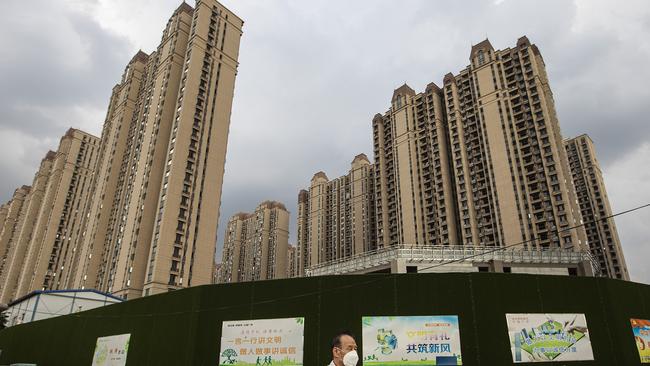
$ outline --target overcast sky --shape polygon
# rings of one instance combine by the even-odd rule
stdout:
[[[405,82],[419,92],[431,81],[441,85],[446,72],[457,73],[468,64],[470,46],[488,38],[496,49],[511,47],[522,34],[539,46],[547,67],[564,137],[587,133],[594,139],[614,212],[622,211],[650,201],[650,69],[646,66],[650,55],[650,2],[644,0],[617,2],[612,0],[544,1],[499,0],[495,1],[343,1],[323,0],[301,1],[223,0],[223,4],[245,20],[230,130],[218,242],[219,257],[227,218],[238,211],[252,211],[259,202],[268,199],[284,202],[292,214],[291,241],[295,243],[295,216],[298,190],[307,186],[313,174],[322,169],[331,179],[346,173],[355,154],[364,152],[372,159],[371,117],[388,109],[393,90]],[[40,161],[48,149],[56,149],[59,139],[70,126],[99,135],[111,91],[130,58],[139,48],[150,53],[158,45],[164,25],[180,0],[37,0],[31,2],[4,0],[0,20],[0,197],[5,202],[19,185],[30,184]],[[633,280],[650,284],[650,208],[617,218],[618,229]]]

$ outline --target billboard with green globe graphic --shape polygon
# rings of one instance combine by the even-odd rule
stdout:
[[[462,365],[458,316],[454,315],[444,316],[367,316],[362,318],[363,359],[363,365],[383,366],[390,365]]]

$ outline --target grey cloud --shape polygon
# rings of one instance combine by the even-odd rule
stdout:
[[[3,4],[3,11],[0,15],[0,44],[5,50],[0,61],[0,126],[0,144],[19,144],[0,160],[0,167],[9,173],[0,180],[1,188],[0,197],[3,201],[10,198],[14,188],[23,184],[30,184],[38,165],[48,149],[56,149],[59,139],[69,127],[77,127],[96,134],[100,132],[111,89],[130,56],[130,46],[125,40],[108,33],[90,18],[68,6],[44,0],[29,4],[32,11],[29,17],[24,15],[24,3],[16,1]]]
[[[510,47],[523,34],[539,46],[546,61],[563,133],[567,137],[588,132],[596,142],[600,160],[605,168],[650,138],[643,116],[648,114],[646,91],[636,86],[633,92],[626,93],[622,80],[642,85],[649,78],[636,74],[644,66],[644,45],[632,45],[614,32],[596,27],[581,32],[574,29],[578,17],[576,4],[564,1],[542,2],[506,1],[497,6],[489,2],[435,2],[413,1],[395,6],[395,2],[318,2],[307,7],[298,2],[286,1],[281,3],[237,2],[229,5],[246,20],[232,121],[219,234],[221,247],[224,224],[230,215],[241,210],[251,210],[263,199],[280,199],[294,212],[298,189],[307,186],[313,173],[323,169],[331,179],[345,173],[353,156],[362,151],[372,156],[370,122],[373,114],[386,110],[393,89],[405,82],[420,91],[430,80],[440,84],[445,73],[459,71],[467,65],[470,46],[488,37],[496,48]],[[631,238],[624,246],[632,257],[638,251]],[[292,214],[291,238],[295,243],[295,214]]]
[[[394,88],[405,82],[419,90],[432,81],[441,84],[444,73],[458,71],[466,66],[471,45],[483,39],[484,33],[468,34],[464,30],[477,23],[476,29],[489,29],[495,47],[511,46],[528,29],[544,30],[540,21],[535,26],[504,28],[500,22],[507,20],[506,7],[496,7],[484,2],[476,2],[474,7],[451,3],[445,10],[433,2],[412,2],[411,6],[395,9],[394,3],[386,1],[345,6],[341,3],[323,2],[307,7],[298,2],[254,3],[238,2],[239,11],[246,20],[240,55],[240,67],[233,110],[220,225],[219,241],[222,242],[222,231],[229,216],[240,210],[250,210],[262,199],[280,199],[294,212],[298,188],[307,186],[313,173],[322,169],[332,178],[345,174],[354,155],[363,152],[372,157],[371,119],[374,114],[385,111]],[[569,26],[574,10],[570,3],[562,21]],[[295,215],[292,215],[291,239],[295,242]],[[499,15],[491,21],[489,12]],[[515,12],[520,5],[516,2],[512,6]],[[496,25],[480,26],[492,22]]]
[[[618,212],[631,209],[645,203],[650,203],[650,170],[639,168],[650,166],[650,143],[646,142],[639,147],[613,163],[604,176],[613,211]],[[632,280],[640,282],[650,283],[650,268],[647,264],[647,260],[650,256],[650,243],[648,236],[647,224],[650,220],[650,207],[635,212],[616,217],[617,230],[619,234]]]
[[[272,199],[284,202],[292,213],[291,240],[295,243],[295,214],[298,189],[306,187],[315,171],[324,170],[331,179],[345,173],[354,155],[363,152],[372,158],[371,117],[387,109],[393,89],[405,82],[420,91],[431,81],[441,84],[446,72],[456,73],[467,65],[470,47],[488,36],[495,48],[511,47],[522,34],[539,46],[546,63],[564,136],[589,133],[597,144],[598,155],[606,173],[650,138],[648,123],[650,93],[645,85],[650,76],[645,65],[650,49],[650,5],[646,2],[620,4],[616,12],[594,21],[583,17],[584,5],[566,1],[504,1],[497,5],[490,1],[437,2],[414,0],[398,3],[391,1],[284,1],[224,0],[224,4],[245,20],[231,125],[218,236],[220,254],[227,217],[239,211],[251,211],[261,200]],[[18,20],[12,26],[12,55],[0,57],[0,128],[18,131],[34,142],[58,138],[72,122],[47,113],[55,110],[81,122],[82,116],[103,116],[111,90],[133,50],[126,40],[111,34],[80,13],[43,1],[33,7],[60,19],[61,27],[30,27]],[[7,168],[9,178],[0,180],[3,197],[8,198],[15,187],[29,182],[45,149],[41,149],[24,167],[0,159],[0,168]],[[16,18],[24,6],[17,1],[0,15],[2,21]],[[643,253],[633,239],[623,239],[628,257]],[[612,201],[621,199],[612,190],[628,190],[625,179],[609,187]],[[626,238],[640,238],[642,228],[628,224]],[[65,62],[75,51],[88,59],[80,64]],[[157,21],[146,26],[160,33],[165,24]],[[94,126],[97,134],[102,121],[83,121],[84,126]],[[586,19],[587,24],[578,30],[575,24]],[[11,41],[0,35],[2,46]]]

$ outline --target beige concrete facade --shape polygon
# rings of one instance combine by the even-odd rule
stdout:
[[[126,298],[133,298],[213,282],[213,262],[223,173],[241,30],[243,21],[214,0],[197,1],[195,9],[184,2],[169,19],[157,50],[149,55],[139,51],[126,67],[122,80],[114,89],[102,136],[102,150],[93,198],[89,203],[81,266],[75,274],[76,288],[94,288]]]
[[[120,81],[113,89],[102,131],[101,140],[76,130],[67,133],[54,157],[46,181],[35,179],[34,204],[26,207],[25,235],[16,234],[26,246],[20,246],[7,265],[21,269],[10,276],[0,277],[0,281],[16,281],[13,298],[35,289],[90,288],[112,293],[127,299],[197,285],[212,283],[214,278],[214,260],[222,183],[241,32],[243,21],[215,0],[198,0],[194,8],[183,2],[171,16],[165,28],[158,48],[150,54],[139,51],[127,65]],[[5,253],[19,218],[22,198],[17,197],[0,209],[7,235],[0,236],[0,253]]]
[[[593,142],[587,134],[563,141],[567,152],[580,207],[586,230],[589,248],[599,262],[601,271],[600,276],[629,280],[629,275],[615,223],[614,218],[607,218],[613,215],[606,190],[602,172],[597,158]]]
[[[456,213],[453,201],[453,181],[449,167],[447,128],[445,121],[445,112],[440,89],[436,84],[430,83],[424,92],[416,94],[409,86],[404,85],[394,91],[389,110],[382,115],[378,113],[372,120],[375,161],[375,180],[378,248],[382,248],[397,244],[410,246],[427,245],[452,245],[457,242],[456,229]]]
[[[374,169],[365,154],[359,154],[353,160],[349,172],[345,175],[330,181],[323,172],[316,173],[313,177],[308,191],[303,190],[299,193],[298,204],[298,253],[297,257],[298,265],[297,269],[299,274],[303,275],[306,268],[323,262],[350,257],[354,255],[376,249],[377,245],[376,236],[374,193]]]
[[[102,173],[109,178],[114,167],[120,171],[116,178],[110,177],[114,181],[94,193],[98,197],[105,197],[105,190],[112,194],[112,200],[107,203],[110,210],[95,207],[91,209],[98,220],[97,231],[86,239],[88,250],[93,249],[85,258],[87,263],[78,275],[79,287],[97,288],[127,298],[142,297],[154,224],[161,187],[173,118],[192,19],[192,8],[185,3],[176,10],[168,22],[157,50],[150,55],[139,52],[127,67],[123,81],[116,89],[135,90],[131,96],[124,100],[129,119],[125,119],[115,132],[107,130],[104,136],[108,139],[118,138],[124,149],[106,154],[103,159],[118,163],[113,166],[104,166]]]
[[[33,180],[32,188],[26,198],[25,204],[25,213],[22,225],[17,233],[10,248],[7,252],[4,268],[0,273],[0,303],[6,303],[15,298],[20,273],[23,268],[30,242],[43,204],[43,200],[45,193],[52,166],[56,153],[49,151],[41,162],[40,167]]]
[[[289,244],[287,250],[287,271],[286,278],[290,278],[297,277],[297,259],[296,255],[297,251],[295,246]]]
[[[253,213],[239,213],[232,216],[229,221],[226,229],[222,257],[221,274],[220,283],[241,282],[283,278],[287,278],[289,253],[288,242],[289,213],[283,204],[275,201],[265,201],[260,204]]]
[[[24,223],[26,214],[25,211],[29,201],[29,194],[31,191],[31,186],[22,186],[14,191],[12,198],[4,207],[2,215],[4,219],[0,234],[0,280],[7,275],[7,269],[12,259],[11,255],[14,250],[15,244]],[[4,293],[4,288],[0,288],[0,292]]]
[[[309,216],[309,193],[307,190],[301,189],[298,196],[297,221],[297,236],[296,259],[296,270],[298,276],[304,276],[305,270],[311,266],[311,252],[312,246],[310,245]]]
[[[154,226],[153,236],[144,286],[145,294],[210,283],[215,250],[228,134],[235,79],[237,73],[239,45],[243,21],[216,1],[198,1],[192,15],[192,23],[169,143],[166,153],[163,179]]]
[[[82,234],[83,208],[90,196],[92,179],[97,160],[100,140],[96,137],[77,129],[69,129],[61,139],[59,146],[53,157],[45,157],[52,160],[35,223],[31,224],[33,228],[25,252],[15,286],[14,298],[24,295],[34,290],[66,289],[71,286],[71,273],[77,265],[76,260],[79,240]]]
[[[213,284],[217,284],[220,283],[221,279],[221,263],[219,263],[215,262],[214,265],[213,273],[212,278],[213,276],[212,282]]]
[[[120,192],[118,185],[118,181],[123,178],[119,175],[121,163],[128,158],[125,154],[130,121],[132,121],[136,107],[138,92],[143,79],[147,58],[146,54],[140,52],[134,56],[125,69],[120,84],[116,85],[113,89],[102,131],[99,157],[94,178],[92,195],[85,208],[86,214],[79,256],[80,257],[79,268],[75,271],[73,287],[83,289],[87,288],[104,289],[99,283],[99,279],[103,278],[102,265],[107,259],[104,255],[104,246],[109,237],[112,224],[111,215],[114,219],[114,206],[119,202]]]
[[[9,208],[11,204],[11,199],[9,202],[1,204],[0,207],[0,223],[2,223],[2,227],[0,227],[0,236],[4,228],[5,222],[8,216]]]
[[[433,253],[437,250],[477,247],[500,247],[513,245],[522,250],[556,249],[573,251],[586,249],[586,234],[584,228],[569,229],[582,223],[581,216],[543,59],[537,47],[523,36],[512,49],[495,50],[487,39],[471,48],[469,65],[457,75],[449,73],[444,78],[442,88],[433,83],[428,84],[423,92],[417,93],[406,84],[394,90],[389,109],[385,113],[375,115],[372,121],[374,150],[373,176],[374,190],[368,199],[374,204],[376,242],[368,246],[353,246],[353,257],[376,248],[377,253],[394,248],[427,248]],[[324,173],[320,172],[313,176],[310,191],[301,191],[298,198],[298,270],[303,276],[309,268],[330,268],[333,272],[345,267],[340,260],[351,254],[341,240],[339,222],[344,228],[349,219],[337,216],[338,199],[329,197],[334,189]]]
[[[459,245],[502,246],[525,242],[524,248],[579,248],[585,245],[585,229],[565,230],[582,222],[570,173],[543,59],[537,47],[522,36],[513,48],[495,50],[487,40],[472,47],[469,66],[456,75],[448,74],[444,79],[444,94],[450,138],[449,145],[451,166],[456,184],[455,204],[458,209],[459,227]]]

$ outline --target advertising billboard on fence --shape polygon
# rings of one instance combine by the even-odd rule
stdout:
[[[363,365],[462,365],[458,316],[454,315],[447,316],[370,316],[362,318],[363,359]]]
[[[594,360],[585,314],[506,314],[511,350],[514,362],[554,362],[588,360]]]
[[[222,322],[222,333],[219,358],[219,366],[235,365],[240,366],[250,365],[255,366],[263,365],[292,366],[303,365],[304,323],[304,317],[295,318],[267,319],[227,321]]]
[[[640,363],[650,363],[650,320],[638,319],[630,319],[631,324],[636,343],[640,358]]]
[[[106,336],[97,338],[92,364],[92,366],[122,366],[126,365],[128,351],[130,338],[130,334],[119,334],[121,335]]]

